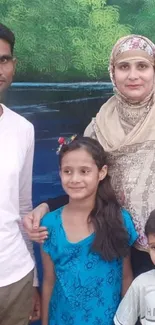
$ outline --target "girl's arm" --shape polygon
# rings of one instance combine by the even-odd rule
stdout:
[[[42,250],[41,251],[43,266],[43,278],[42,297],[42,325],[48,325],[48,312],[49,304],[51,296],[55,281],[55,278],[54,265],[49,255],[47,254]]]
[[[122,291],[122,297],[124,296],[127,291],[133,280],[133,276],[131,264],[130,253],[128,256],[124,258],[123,265],[123,274]]]

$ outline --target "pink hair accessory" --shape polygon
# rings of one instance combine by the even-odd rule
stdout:
[[[70,137],[66,139],[63,137],[59,137],[58,141],[59,145],[58,149],[57,149],[56,153],[59,154],[60,150],[61,150],[62,146],[66,144],[67,145],[71,143],[77,136],[77,134],[75,134]]]

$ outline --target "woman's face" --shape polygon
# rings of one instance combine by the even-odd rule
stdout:
[[[136,60],[131,60],[124,62],[117,63],[115,66],[114,74],[116,86],[121,93],[130,100],[135,101],[141,101],[145,99],[149,94],[152,91],[154,83],[154,77],[155,75],[153,66],[148,61],[135,59]]]

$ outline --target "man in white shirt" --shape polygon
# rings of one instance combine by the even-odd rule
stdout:
[[[39,315],[39,296],[36,289],[33,289],[33,285],[37,287],[37,278],[34,274],[34,262],[32,245],[23,230],[22,219],[32,208],[32,174],[34,147],[34,130],[33,125],[24,118],[12,111],[1,103],[0,106],[0,197],[0,325],[27,325],[34,308],[36,313],[36,319]],[[16,61],[13,57],[13,52],[15,40],[14,34],[5,26],[0,23],[0,96],[2,97],[3,92],[8,88],[11,83],[15,71]]]
[[[116,313],[114,320],[115,325],[135,325],[139,317],[142,325],[150,325],[155,324],[155,269],[151,270],[138,276],[132,283],[127,292],[125,296],[121,302]],[[153,210],[150,215],[145,228],[145,232],[148,239],[149,251],[151,259],[155,266],[155,210]]]

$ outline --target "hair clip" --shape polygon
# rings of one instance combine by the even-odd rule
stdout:
[[[60,145],[63,144],[65,144],[65,138],[63,137],[59,137],[58,142]]]
[[[62,146],[66,144],[67,145],[71,143],[77,136],[77,134],[75,134],[70,137],[66,139],[63,137],[59,137],[58,141],[59,145],[58,150],[57,148],[56,154],[59,154],[60,150],[61,150]]]

